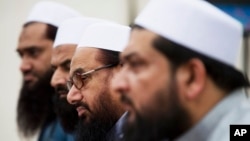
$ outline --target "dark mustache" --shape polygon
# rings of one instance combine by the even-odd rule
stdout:
[[[124,103],[129,105],[133,105],[132,100],[131,102],[131,98],[130,100],[126,95],[127,94],[122,93],[121,96],[120,100]]]
[[[69,92],[66,86],[64,85],[58,85],[57,87],[56,85],[55,91],[57,92],[61,91],[65,91],[65,93],[68,93]]]
[[[90,109],[88,105],[86,103],[82,102],[79,102],[75,104],[72,106],[76,109],[78,107],[83,107],[89,111],[90,111]]]
[[[24,72],[22,72],[23,76],[30,75],[38,77],[36,76],[38,76],[37,73],[34,72],[30,70]]]

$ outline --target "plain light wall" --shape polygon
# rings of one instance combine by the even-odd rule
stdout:
[[[19,70],[19,66],[20,60],[16,52],[16,49],[19,35],[22,29],[22,25],[27,17],[29,12],[34,4],[40,0],[0,0],[0,20],[1,18],[0,27],[0,62],[1,66],[0,73],[0,113],[0,141],[19,141],[17,130],[16,121],[16,108],[19,92],[21,85],[21,81],[22,77]],[[115,21],[121,24],[128,24],[129,20],[128,1],[126,0],[53,0],[59,2],[60,2],[69,6],[75,9],[81,13],[86,16],[92,16]]]

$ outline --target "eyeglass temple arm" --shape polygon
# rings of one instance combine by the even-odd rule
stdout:
[[[97,70],[92,70],[90,71],[89,71],[85,73],[81,74],[81,76],[83,76],[91,73]]]
[[[86,75],[99,70],[110,67],[115,66],[115,64],[112,64],[108,65],[101,67],[95,69],[82,74],[80,75],[82,76]]]
[[[94,71],[98,71],[102,69],[108,68],[116,65],[112,64],[108,64],[110,65],[105,65],[105,66],[94,69]]]

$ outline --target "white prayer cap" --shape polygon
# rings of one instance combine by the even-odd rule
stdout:
[[[91,25],[87,28],[80,41],[78,45],[78,47],[90,47],[104,49],[113,51],[117,51],[121,52],[125,47],[128,42],[130,32],[130,28],[127,26],[117,24],[113,23],[98,23]]]
[[[79,42],[83,34],[89,25],[100,22],[104,22],[104,20],[99,19],[95,18],[79,17],[75,18],[73,18],[66,20],[60,24],[60,25],[57,32],[55,41],[53,47],[57,47],[61,45],[68,44],[74,44],[78,45]]]
[[[40,22],[53,25],[57,27],[59,26],[61,22],[67,19],[74,17],[80,16],[80,13],[62,4],[50,1],[42,1],[38,3],[32,8],[32,9],[25,23],[32,22]]]
[[[135,24],[139,25],[145,28],[162,36],[163,37],[181,45],[222,62],[232,66],[236,63],[237,53],[241,45],[243,32],[243,28],[241,24],[220,10],[203,0],[151,0],[145,8],[139,15],[135,20]]]

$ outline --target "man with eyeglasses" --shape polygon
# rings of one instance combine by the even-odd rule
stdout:
[[[53,50],[51,64],[54,72],[51,80],[51,84],[55,89],[56,93],[55,98],[56,112],[63,127],[65,131],[72,134],[74,133],[76,126],[78,122],[78,117],[77,112],[74,107],[67,102],[67,95],[68,91],[66,83],[68,81],[71,61],[73,55],[82,35],[88,26],[95,23],[102,21],[97,19],[92,18],[82,17],[75,17],[77,18],[72,18],[64,21],[59,27],[57,32],[55,41],[53,46]],[[73,136],[66,136],[67,140],[74,140]]]
[[[72,59],[72,62],[70,68],[70,81],[67,83],[70,90],[67,97],[69,103],[74,105],[78,113],[79,118],[79,123],[77,129],[77,140],[80,141],[84,140],[89,141],[109,141],[118,140],[122,135],[120,129],[122,116],[125,112],[120,102],[117,94],[110,90],[110,82],[116,72],[119,68],[119,53],[127,42],[130,29],[129,27],[111,23],[99,23],[90,25],[84,34],[80,42]]]

